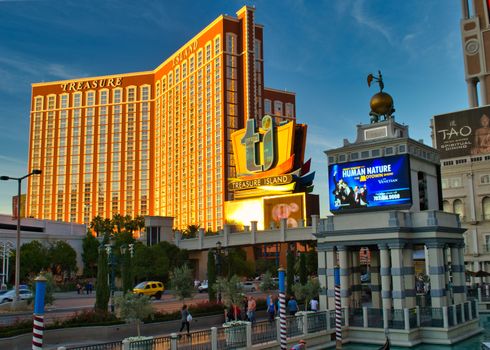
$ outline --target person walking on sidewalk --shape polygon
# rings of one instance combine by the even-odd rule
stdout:
[[[187,334],[189,337],[190,333],[190,323],[191,317],[186,304],[184,304],[181,310],[181,327],[179,331],[179,333],[183,331],[184,327],[188,328],[187,329]]]
[[[255,321],[256,303],[256,302],[254,298],[255,297],[249,296],[247,310],[247,314],[249,321],[249,322],[254,323]]]

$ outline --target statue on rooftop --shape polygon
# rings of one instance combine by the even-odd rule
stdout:
[[[378,76],[374,76],[373,74],[369,74],[367,78],[367,83],[370,88],[372,81],[378,82],[380,91],[371,98],[370,103],[371,110],[369,114],[371,117],[371,123],[376,123],[385,120],[389,119],[394,118],[393,114],[395,111],[393,102],[393,98],[387,93],[383,92],[384,86],[381,71],[378,71]]]

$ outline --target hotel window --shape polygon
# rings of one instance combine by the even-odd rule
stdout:
[[[490,220],[490,197],[484,197],[482,200],[482,214],[483,220]]]
[[[267,99],[265,99],[264,102],[264,107],[265,111],[264,109],[265,114],[272,114],[272,107],[271,100]]]
[[[294,118],[294,105],[291,103],[286,103],[285,106],[285,113],[286,117]]]
[[[450,186],[451,188],[455,188],[462,187],[462,184],[461,177],[454,177],[450,178]]]
[[[219,54],[220,50],[220,36],[217,36],[214,40],[214,53],[216,57]]]
[[[261,58],[261,41],[257,39],[255,39],[254,44],[254,55],[256,60]]]
[[[464,220],[464,206],[463,202],[459,199],[456,199],[453,203],[453,211],[455,214],[459,214],[461,222],[462,221]]]
[[[211,44],[212,43],[208,42],[205,47],[206,57],[206,62],[208,62],[211,58]]]
[[[235,34],[231,33],[227,33],[226,36],[226,48],[227,52],[234,54],[236,54],[237,49],[236,48],[236,43],[237,37]]]
[[[442,189],[446,189],[449,188],[449,180],[447,179],[442,179],[441,181]]]
[[[195,67],[195,57],[193,54],[189,59],[189,73],[195,72],[194,71]]]
[[[187,62],[184,62],[182,65],[182,79],[184,79],[187,75]]]
[[[199,49],[197,55],[197,63],[199,69],[202,66],[203,62],[203,50],[201,49]]]
[[[490,175],[484,175],[480,177],[480,183],[483,184],[489,184],[490,182]]]
[[[274,101],[274,115],[282,116],[283,114],[283,103],[280,101]]]
[[[178,83],[180,80],[180,68],[178,67],[176,68],[175,69],[175,83]]]
[[[443,211],[445,212],[452,213],[452,207],[450,203],[448,202],[450,201],[444,200],[443,203]]]

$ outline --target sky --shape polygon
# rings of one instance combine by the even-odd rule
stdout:
[[[268,0],[256,1],[212,0],[179,1],[155,0],[0,0],[0,175],[19,177],[27,173],[31,83],[152,70],[222,13],[234,15],[244,5],[255,6],[256,23],[264,25],[265,86],[296,92],[296,109],[297,121],[308,125],[306,156],[312,158],[312,170],[316,170],[315,193],[320,195],[321,216],[328,213],[327,159],[323,151],[342,146],[344,138],[355,141],[356,125],[369,122],[369,100],[377,91],[377,85],[369,88],[366,81],[367,74],[382,71],[386,91],[394,98],[395,120],[408,125],[411,138],[430,144],[430,118],[435,115],[468,108],[460,32],[461,7],[459,1],[423,0],[398,1],[392,0]],[[0,213],[11,214],[11,196],[18,194],[16,181],[0,181]]]

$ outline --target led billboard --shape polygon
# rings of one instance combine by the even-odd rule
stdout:
[[[273,197],[264,197],[264,224],[266,229],[271,228],[279,228],[281,219],[286,219],[287,228],[295,228],[299,227],[299,220],[305,218],[305,204],[304,206],[305,196],[304,192],[290,195]]]
[[[490,154],[490,107],[486,106],[447,114],[434,116],[434,129],[436,147],[440,152],[440,158],[443,159],[473,155]]]
[[[345,211],[360,211],[376,209],[383,209],[395,207],[406,207],[411,206],[410,168],[408,155],[397,155],[393,156],[331,165],[329,167],[329,195],[330,211],[337,213]]]

